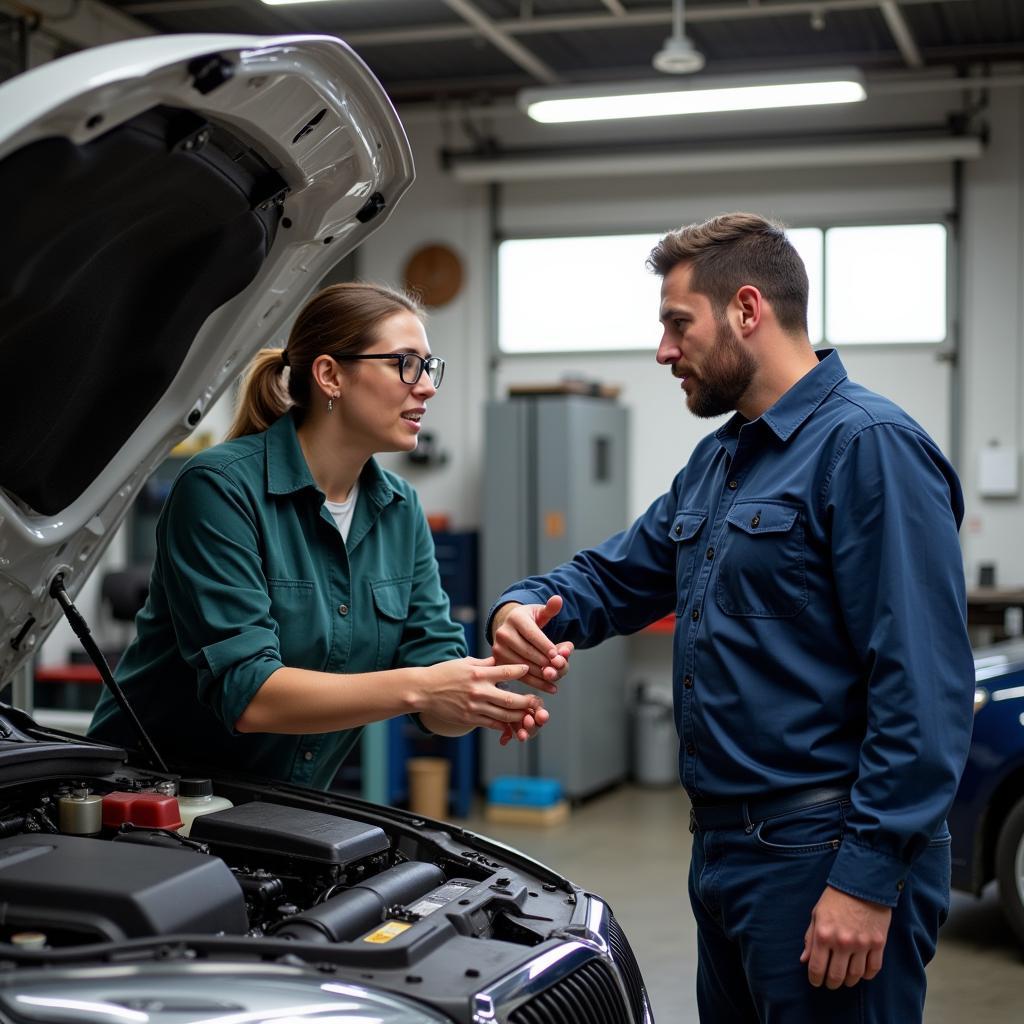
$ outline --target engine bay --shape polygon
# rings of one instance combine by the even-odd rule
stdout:
[[[42,728],[21,712],[5,707],[0,712],[0,989],[18,980],[99,977],[96,971],[162,970],[176,964],[184,971],[290,967],[415,1000],[467,1024],[501,1006],[550,1002],[556,1020],[566,990],[578,1006],[568,1021],[590,1021],[601,1005],[616,1019],[650,1019],[639,969],[623,932],[605,903],[524,854],[465,829],[335,793],[234,776],[193,777],[135,767],[123,751]]]
[[[0,940],[24,948],[58,950],[98,943],[186,934],[270,937],[299,942],[350,943],[366,954],[406,951],[443,922],[460,934],[528,946],[544,941],[558,925],[569,925],[578,896],[569,883],[530,879],[473,849],[452,849],[445,833],[394,823],[374,823],[281,802],[286,796],[244,790],[237,785],[218,787],[232,805],[195,818],[189,835],[150,822],[166,802],[175,803],[172,780],[127,771],[113,779],[75,779],[71,783],[24,785],[0,809],[0,898],[6,906]],[[91,802],[101,804],[104,818],[89,822],[66,812],[67,806]],[[101,826],[91,833],[71,832],[69,828]]]

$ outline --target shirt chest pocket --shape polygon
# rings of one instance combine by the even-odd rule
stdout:
[[[377,582],[371,585],[378,629],[378,638],[376,671],[393,667],[401,640],[408,612],[412,586],[411,579],[397,579]]]
[[[271,616],[278,626],[280,656],[286,666],[316,669],[322,669],[328,654],[328,625],[322,601],[318,600],[316,587],[313,581],[297,579],[269,578],[267,582]]]
[[[729,512],[722,538],[716,594],[716,601],[721,610],[730,616],[784,618],[796,616],[809,603],[805,566],[805,544],[803,520],[800,507],[778,502],[737,502]]]
[[[680,510],[675,515],[668,534],[669,540],[675,544],[676,556],[676,589],[677,597],[676,614],[680,614],[687,604],[689,591],[693,579],[695,567],[698,561],[699,539],[707,518],[707,511],[695,510]]]

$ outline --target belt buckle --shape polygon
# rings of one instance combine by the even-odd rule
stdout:
[[[694,835],[696,831],[696,819],[695,812],[692,805],[689,810],[689,832]]]

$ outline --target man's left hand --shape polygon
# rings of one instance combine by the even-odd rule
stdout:
[[[808,964],[808,977],[812,986],[819,987],[824,983],[828,989],[836,989],[843,985],[850,987],[861,981],[873,979],[882,968],[883,954],[893,910],[886,906],[857,898],[828,886],[812,911],[810,924],[805,934],[804,949],[799,962]]]

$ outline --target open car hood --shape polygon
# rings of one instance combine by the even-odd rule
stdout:
[[[8,220],[0,256],[0,370],[7,392],[0,414],[0,682],[37,649],[61,613],[48,588],[59,573],[74,598],[144,483],[176,443],[187,436],[260,346],[283,341],[283,329],[328,269],[384,222],[413,179],[411,151],[399,120],[379,83],[354,53],[338,39],[312,36],[267,38],[227,35],[180,35],[133,40],[80,53],[37,68],[0,86],[0,185],[8,198]]]

